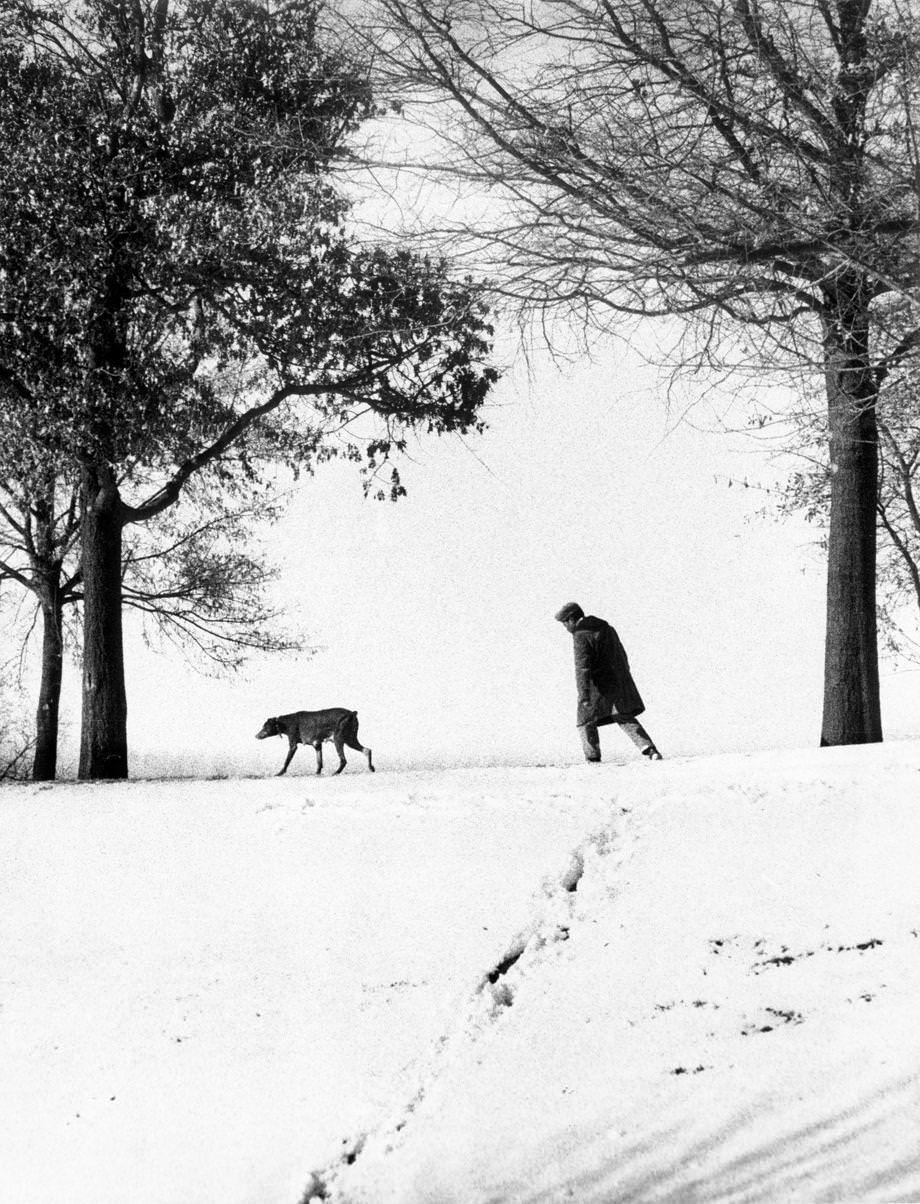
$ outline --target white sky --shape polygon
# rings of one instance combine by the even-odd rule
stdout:
[[[551,616],[571,598],[618,628],[647,708],[645,723],[665,755],[816,744],[821,730],[825,573],[814,527],[757,516],[771,497],[727,481],[773,484],[779,470],[770,463],[770,442],[713,433],[721,424],[744,427],[744,413],[727,387],[711,393],[705,378],[690,378],[673,397],[650,345],[674,336],[651,324],[626,343],[611,343],[562,371],[538,348],[528,367],[519,355],[493,393],[483,438],[423,441],[401,471],[410,495],[395,505],[364,501],[356,471],[344,465],[327,467],[301,488],[278,532],[282,595],[320,653],[255,667],[235,681],[207,684],[180,668],[137,661],[136,678],[150,685],[129,698],[131,746],[156,767],[166,749],[189,749],[189,766],[262,772],[283,761],[281,740],[254,745],[250,735],[268,715],[341,704],[359,710],[361,735],[387,764],[497,763],[579,759],[570,638]],[[355,201],[355,231],[374,241],[388,230],[401,239],[462,218],[475,221],[498,201],[437,177],[388,170],[342,178]],[[440,154],[432,130],[389,118],[364,127],[367,157],[392,161]],[[883,704],[888,734],[917,733],[920,672],[895,675],[884,667]],[[609,757],[636,754],[621,733],[609,729],[601,739]],[[184,702],[148,722],[150,698],[165,692]],[[301,750],[291,769],[312,771],[313,753]],[[766,377],[759,401],[776,401]]]
[[[745,415],[727,387],[710,390],[705,379],[689,377],[671,402],[663,375],[627,346],[616,342],[560,372],[545,351],[534,351],[529,370],[520,357],[495,389],[487,412],[490,428],[483,437],[421,441],[400,469],[410,495],[395,505],[364,500],[354,466],[330,464],[299,485],[271,541],[280,567],[279,598],[317,653],[255,661],[234,678],[206,679],[179,659],[147,651],[127,617],[129,744],[132,774],[183,772],[274,772],[284,759],[281,740],[256,743],[252,736],[269,714],[342,705],[359,710],[361,739],[374,748],[378,765],[532,762],[579,759],[570,637],[551,617],[569,599],[617,627],[648,710],[643,721],[665,755],[817,744],[820,731],[823,662],[825,570],[815,527],[759,515],[771,496],[739,482],[770,486],[783,469],[770,461],[770,442],[716,432],[720,423],[743,428]],[[377,173],[363,194],[352,177],[360,219],[420,229],[426,213],[467,211],[470,199],[404,173]],[[883,720],[886,736],[917,734],[920,671],[882,663]],[[70,664],[64,692],[61,773],[74,772],[79,734],[79,670]],[[390,121],[369,130],[395,158],[412,129]],[[601,737],[606,756],[629,758],[636,754],[621,733],[609,728]],[[312,772],[313,752],[301,750],[288,772]],[[633,343],[659,337],[650,326]]]
[[[271,533],[272,552],[281,569],[278,597],[317,653],[257,660],[231,678],[207,679],[176,656],[150,653],[126,615],[131,773],[272,773],[283,761],[282,741],[255,742],[252,736],[269,714],[341,705],[359,710],[361,739],[375,749],[378,765],[532,762],[579,759],[570,639],[551,615],[570,599],[617,627],[648,710],[643,721],[665,755],[815,745],[820,733],[823,658],[825,569],[815,527],[762,515],[772,497],[740,482],[769,487],[785,469],[771,460],[771,441],[719,430],[745,427],[745,410],[731,390],[691,376],[672,394],[662,373],[643,358],[661,331],[650,324],[627,344],[612,343],[560,370],[544,349],[516,357],[490,398],[485,436],[420,440],[399,467],[410,496],[395,504],[366,501],[354,466],[329,464],[294,490],[286,516]],[[426,214],[466,212],[472,201],[449,188],[390,172],[376,175],[363,195],[352,177],[360,219],[419,230]],[[882,664],[883,721],[886,735],[917,734],[920,669]],[[79,735],[79,669],[68,664],[63,702],[61,774],[74,773]],[[395,157],[409,127],[380,123],[370,130]],[[635,754],[623,735],[609,728],[601,737],[606,756],[629,758]],[[313,752],[301,750],[288,772],[312,772]],[[779,404],[766,376],[760,402]],[[37,693],[37,669],[30,680],[29,706]]]
[[[299,486],[273,536],[281,570],[278,592],[318,652],[255,662],[235,678],[206,679],[179,660],[154,655],[133,639],[128,648],[129,738],[133,772],[274,772],[283,762],[283,741],[256,742],[252,737],[267,715],[339,705],[359,710],[362,739],[374,748],[378,766],[578,760],[571,640],[551,615],[570,598],[614,624],[623,639],[648,710],[643,720],[665,755],[816,744],[819,738],[824,634],[824,565],[811,527],[758,515],[769,496],[727,480],[770,484],[778,469],[749,437],[696,430],[691,422],[710,425],[712,411],[702,405],[676,426],[658,372],[621,347],[596,360],[561,375],[548,361],[510,372],[495,391],[489,430],[483,438],[425,440],[401,468],[410,495],[396,504],[364,501],[355,468],[331,464]],[[882,665],[885,735],[915,734],[920,674]],[[68,667],[64,771],[79,733],[77,671]],[[628,759],[636,754],[620,732],[603,732],[605,755]],[[313,751],[301,749],[288,772],[313,772]]]

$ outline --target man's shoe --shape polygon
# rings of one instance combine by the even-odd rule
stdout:
[[[654,746],[650,746],[642,750],[642,755],[653,761],[659,761],[663,759],[659,751]]]

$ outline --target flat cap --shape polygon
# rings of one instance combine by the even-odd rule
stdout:
[[[561,623],[573,618],[578,619],[584,617],[584,612],[580,605],[574,602],[568,602],[555,614],[554,618]]]

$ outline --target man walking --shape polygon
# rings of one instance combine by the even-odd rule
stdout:
[[[630,673],[627,655],[614,629],[605,621],[593,616],[587,616],[577,603],[569,602],[558,611],[554,617],[573,635],[577,697],[577,724],[586,760],[596,762],[602,760],[598,727],[609,724],[619,725],[649,760],[662,760],[661,754],[636,717],[646,709]]]

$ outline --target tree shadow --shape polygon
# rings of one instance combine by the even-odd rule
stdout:
[[[716,1201],[737,1204],[843,1201],[914,1201],[920,1198],[920,1143],[909,1135],[912,1113],[914,1135],[920,1128],[920,1075],[909,1075],[886,1084],[850,1107],[840,1108],[808,1123],[783,1123],[782,1112],[786,1106],[800,1110],[799,1099],[755,1099],[727,1124],[707,1126],[705,1119],[682,1125],[662,1126],[620,1146],[615,1132],[570,1134],[553,1182],[513,1197],[520,1204],[557,1204],[565,1200],[613,1204],[703,1204]],[[565,1167],[576,1161],[592,1168],[568,1175]],[[900,1115],[898,1140],[890,1137],[890,1121]]]

